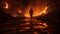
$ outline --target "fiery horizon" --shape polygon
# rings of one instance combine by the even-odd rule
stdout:
[[[48,12],[47,13],[48,6],[44,7],[45,8],[41,11],[39,8],[39,7],[35,9],[32,7],[33,12],[33,13],[32,17],[41,16],[47,14]],[[26,13],[24,13],[24,16],[30,18],[30,13],[29,12],[31,8],[31,7],[28,7],[26,11]]]

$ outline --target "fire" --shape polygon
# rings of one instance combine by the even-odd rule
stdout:
[[[48,6],[47,6],[41,11],[37,6],[36,10],[34,7],[34,10],[32,6],[33,12],[33,16],[32,17],[40,16],[43,15],[47,14],[47,12]],[[25,14],[23,15],[26,17],[30,17],[30,13],[29,12],[31,8],[32,7],[28,7]]]
[[[46,6],[41,12],[40,9],[38,9],[34,12],[33,17],[43,15],[47,14],[47,11],[45,11],[49,8]]]
[[[47,11],[48,7],[44,7],[46,8],[41,12],[40,11],[41,16],[42,14],[46,14],[47,13],[46,9]]]
[[[7,2],[5,2],[5,7],[3,8],[8,9],[9,7],[9,6]]]
[[[30,16],[28,12],[25,14],[25,18],[26,17],[30,18]]]
[[[30,18],[29,8],[28,10],[27,8],[27,12],[23,15],[26,17]]]

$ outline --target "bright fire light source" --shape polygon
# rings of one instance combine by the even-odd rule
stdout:
[[[47,6],[41,11],[40,12],[37,8],[37,11],[34,12],[33,17],[43,15],[47,14],[47,11],[45,11],[49,8]]]
[[[26,10],[25,14],[23,15],[26,17],[30,18],[30,12],[29,14],[30,8],[29,6]]]
[[[29,13],[26,13],[25,16],[26,17],[30,18],[30,17]]]
[[[36,10],[34,9],[32,9],[33,11],[32,17],[41,16],[47,14],[47,12],[48,6],[46,6],[41,12],[39,8],[36,8]],[[29,12],[31,8],[31,7],[28,7],[25,14],[24,15],[24,16],[29,18],[30,17],[30,13]],[[32,8],[33,8],[34,7],[32,7]]]
[[[42,14],[46,14],[47,13],[46,9],[47,11],[48,7],[44,7],[46,8],[40,13]]]
[[[5,2],[5,7],[3,8],[8,9],[9,8],[8,4],[9,3]]]

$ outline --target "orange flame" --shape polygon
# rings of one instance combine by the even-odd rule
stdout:
[[[9,7],[8,3],[6,1],[5,3],[5,7],[2,8],[8,9]]]
[[[30,8],[29,6],[26,10],[25,14],[23,15],[26,17],[30,18],[30,12],[29,14]]]
[[[45,11],[49,8],[46,6],[41,12],[40,9],[38,9],[34,12],[33,17],[43,15],[47,14],[47,11]]]
[[[31,17],[34,17],[47,14],[47,11],[46,11],[48,8],[48,6],[47,6],[41,11],[38,7],[35,9],[34,10],[32,6],[33,12],[33,16]],[[30,12],[31,7],[28,7],[25,14],[23,15],[26,17],[30,17],[30,15],[29,10]]]

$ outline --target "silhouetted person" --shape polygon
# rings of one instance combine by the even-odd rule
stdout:
[[[30,13],[30,17],[32,17],[33,13],[33,11],[31,7]]]

